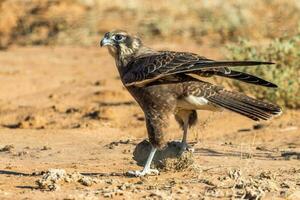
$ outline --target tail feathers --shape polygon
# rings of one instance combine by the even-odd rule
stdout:
[[[252,119],[256,121],[263,120],[267,120],[273,117],[273,116],[280,115],[281,113],[281,109],[279,106],[252,98],[240,93],[227,91],[226,90],[222,90],[220,91],[214,95],[207,98],[210,102],[240,114]]]

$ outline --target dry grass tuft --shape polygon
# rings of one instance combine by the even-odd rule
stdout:
[[[300,108],[300,54],[299,56],[300,48],[300,32],[294,36],[290,37],[277,38],[271,41],[269,44],[265,45],[256,46],[246,40],[242,40],[236,45],[229,46],[230,56],[229,54],[230,59],[241,60],[259,60],[276,62],[275,66],[249,67],[241,68],[242,71],[259,76],[277,84],[279,88],[278,89],[274,89],[252,86],[247,86],[240,82],[232,82],[232,86],[244,92],[248,92],[252,95],[259,99],[265,99],[279,104],[288,108]]]

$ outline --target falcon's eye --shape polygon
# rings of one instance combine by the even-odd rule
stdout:
[[[125,37],[125,36],[118,34],[114,36],[114,39],[117,41],[122,41]]]

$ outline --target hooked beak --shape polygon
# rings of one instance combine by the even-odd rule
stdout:
[[[100,45],[101,47],[109,45],[113,45],[113,41],[105,37],[101,40]]]

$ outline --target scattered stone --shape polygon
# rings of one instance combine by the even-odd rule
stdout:
[[[53,191],[60,189],[60,185],[64,183],[77,182],[85,186],[90,186],[94,183],[98,183],[96,179],[90,177],[84,176],[77,172],[71,173],[66,173],[66,171],[62,169],[49,169],[48,171],[44,172],[42,177],[36,181],[36,183],[38,187],[38,189]]]
[[[100,111],[96,110],[97,111],[92,111],[87,113],[82,117],[87,118],[95,120],[99,120],[100,118]]]
[[[120,190],[123,191],[127,189],[132,189],[133,188],[133,184],[129,183],[124,183],[116,187]]]
[[[100,91],[96,91],[95,90],[94,95],[101,95],[103,93]]]
[[[55,94],[50,94],[49,93],[48,98],[51,99],[57,98],[57,95]]]
[[[19,128],[28,129],[28,128],[43,129],[45,128],[45,124],[47,124],[47,120],[43,117],[41,116],[37,116],[27,115],[20,123],[20,124]]]
[[[232,179],[237,180],[240,176],[241,178],[242,173],[239,169],[232,169],[228,171],[228,176]]]
[[[255,124],[254,126],[253,124],[253,129],[256,130],[258,130],[266,127],[266,125],[264,124]]]
[[[248,175],[244,176],[241,171],[242,170],[237,169],[233,169],[228,172],[228,176],[234,181],[232,186],[231,187],[234,192],[234,196],[239,199],[248,199],[253,200],[262,199],[265,195],[267,193],[278,191],[279,191],[279,189],[275,181],[273,181],[274,177],[270,171],[264,171],[255,176]]]
[[[91,178],[87,177],[81,177],[78,182],[85,186],[91,186],[93,184],[93,180]]]
[[[219,195],[218,193],[220,192],[216,189],[218,188],[213,187],[211,188],[207,188],[205,192],[205,196],[216,197],[220,196]]]
[[[114,183],[113,179],[107,179],[105,182],[108,184],[112,185]]]
[[[71,114],[77,112],[79,112],[79,109],[75,108],[69,108],[67,109],[66,109],[65,113],[67,114]]]
[[[207,179],[201,179],[197,182],[202,183],[203,183],[210,186],[216,186],[216,184]]]
[[[282,182],[280,185],[281,188],[290,188],[290,185],[286,182]]]
[[[132,151],[129,149],[124,149],[122,152],[123,154],[130,153]]]
[[[105,84],[105,80],[100,80],[102,81],[99,80],[97,81],[95,81],[93,85],[97,86],[104,85]]]
[[[14,155],[15,156],[20,156],[18,157],[23,156],[29,154],[29,152],[27,151],[21,151]]]
[[[13,146],[15,145],[5,145],[4,147],[0,149],[0,152],[12,152],[15,147]]]
[[[130,140],[128,139],[126,140],[119,140],[119,144],[129,144],[130,142]]]
[[[34,171],[36,172],[32,172],[31,175],[34,176],[40,176],[44,174],[46,172],[42,171]]]
[[[54,105],[50,106],[50,110],[51,109],[54,111],[58,111],[57,107]]]
[[[60,189],[59,184],[64,178],[66,175],[66,171],[62,169],[51,169],[45,173],[42,177],[42,178],[37,180],[36,183],[37,184],[39,189],[48,190],[53,191],[58,190]]]
[[[141,185],[143,184],[143,181],[138,181],[134,184]]]
[[[81,124],[77,123],[72,123],[69,127],[69,128],[76,129],[81,127]]]
[[[244,196],[241,198],[244,199],[255,200],[260,199],[264,196],[264,192],[262,190],[261,191],[259,187],[258,189],[251,187],[246,187],[245,190]]]
[[[119,146],[119,144],[129,144],[131,142],[129,139],[125,140],[114,141],[107,145],[104,145],[110,149],[113,149],[117,146]],[[122,153],[128,153],[126,152],[130,153],[130,150],[127,151],[128,150],[124,150],[125,152]]]
[[[51,150],[52,148],[47,146],[43,146],[41,149],[42,151]]]
[[[113,197],[113,193],[111,192],[107,193],[105,193],[102,195],[106,198],[112,198]]]
[[[258,146],[257,145],[256,150],[265,151],[271,151],[266,148],[267,147],[262,146]]]
[[[269,171],[264,171],[260,173],[259,176],[260,179],[272,179],[273,177],[272,178],[272,173]]]

